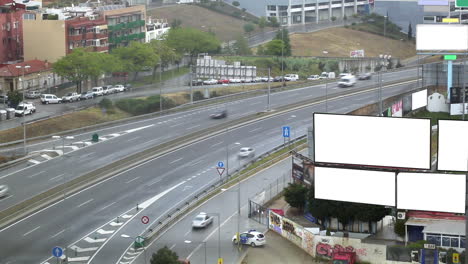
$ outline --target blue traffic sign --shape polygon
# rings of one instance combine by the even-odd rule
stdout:
[[[223,168],[224,166],[224,162],[220,161],[219,161],[217,165],[219,168]]]
[[[58,258],[62,256],[63,254],[63,249],[60,247],[54,247],[52,251],[52,254],[53,256]]]
[[[284,126],[283,128],[282,126],[283,136],[285,138],[289,138],[290,136],[290,127],[288,126]]]

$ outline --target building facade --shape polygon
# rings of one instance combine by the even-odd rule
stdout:
[[[154,39],[160,40],[169,31],[170,27],[166,19],[151,19],[151,17],[149,17],[146,26],[146,41],[147,43]]]
[[[340,19],[346,17],[344,16],[350,17],[354,14],[363,13],[369,13],[370,9],[370,0],[289,0],[287,5],[266,5],[266,16],[269,20],[274,16],[280,24],[289,26],[294,24],[317,23],[323,20],[330,20],[334,17]]]
[[[14,61],[18,61],[23,59],[23,23],[22,16],[25,11],[25,5],[15,3],[13,0],[0,0],[0,26],[1,24],[0,33],[0,63],[4,63]]]

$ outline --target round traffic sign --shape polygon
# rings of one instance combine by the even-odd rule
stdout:
[[[144,224],[148,224],[149,222],[149,217],[148,216],[144,216],[141,218],[141,222]]]
[[[62,256],[63,254],[63,249],[60,247],[54,247],[52,251],[52,254],[53,256],[58,258]]]
[[[144,237],[140,236],[138,236],[135,238],[135,242],[138,243],[143,243],[144,241]]]
[[[224,166],[224,162],[223,161],[219,161],[217,165],[218,167],[223,168]]]

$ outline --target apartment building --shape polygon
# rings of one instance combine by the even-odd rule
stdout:
[[[150,16],[146,25],[146,41],[147,43],[154,39],[160,40],[169,31],[170,27],[166,19],[152,19]]]
[[[25,5],[16,3],[12,0],[0,0],[0,64],[14,61],[18,61],[23,59],[23,23],[22,16],[26,9]]]

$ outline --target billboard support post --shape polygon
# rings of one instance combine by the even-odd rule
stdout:
[[[447,61],[447,93],[449,99],[450,97],[450,89],[452,86],[452,74],[453,64],[451,60]]]

